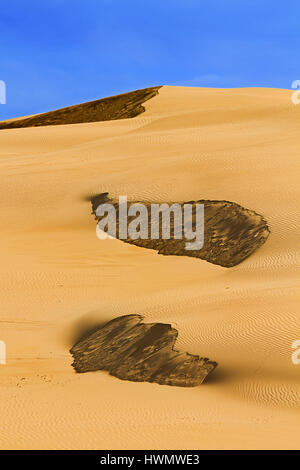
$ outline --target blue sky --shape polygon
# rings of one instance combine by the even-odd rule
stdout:
[[[220,87],[265,87],[290,88],[293,80],[300,79],[300,26],[299,3],[294,0],[284,1],[252,0],[45,0],[10,0],[1,2],[0,13],[0,79],[7,83],[7,105],[0,105],[0,119],[42,112],[135,89],[163,84],[189,86]]]

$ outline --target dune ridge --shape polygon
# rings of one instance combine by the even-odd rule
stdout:
[[[147,88],[84,103],[67,107],[37,115],[0,122],[0,129],[7,129],[46,126],[93,122],[116,120],[136,117],[146,109],[141,105],[158,94],[159,86],[155,87]]]

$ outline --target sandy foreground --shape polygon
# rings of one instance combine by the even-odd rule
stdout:
[[[157,449],[300,448],[300,366],[292,364],[292,342],[300,338],[299,285],[297,276],[299,227],[299,197],[300,107],[292,104],[290,91],[271,89],[214,89],[162,87],[158,96],[145,103],[146,112],[135,118],[105,122],[7,130],[0,131],[1,303],[0,338],[7,344],[7,365],[0,365],[0,448],[5,449]],[[96,226],[87,196],[106,191],[113,195],[154,202],[199,199],[229,200],[262,214],[269,223],[271,234],[264,246],[238,266],[229,269],[188,257],[162,256],[153,251],[112,240],[100,241],[96,236]],[[177,348],[215,360],[220,365],[205,383],[195,389],[122,381],[103,372],[76,374],[71,366],[72,359],[68,351],[82,330],[117,316],[138,313],[146,320],[171,323],[179,332]]]

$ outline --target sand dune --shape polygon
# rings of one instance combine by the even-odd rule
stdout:
[[[0,365],[0,448],[102,449],[127,448],[299,448],[300,366],[293,365],[291,343],[300,337],[299,290],[297,281],[299,217],[299,140],[300,106],[292,105],[289,91],[270,89],[238,89],[234,90],[163,87],[155,97],[144,104],[146,111],[133,119],[0,130],[1,199],[1,302],[0,337],[7,345],[7,365]],[[271,232],[266,243],[239,265],[227,269],[193,258],[159,255],[154,251],[113,240],[100,241],[96,236],[95,225],[87,196],[106,191],[115,197],[126,194],[131,200],[156,201],[189,201],[197,198],[233,201],[262,215],[268,222]],[[154,384],[121,381],[105,372],[76,374],[71,366],[72,358],[68,352],[81,328],[90,328],[128,313],[142,315],[147,322],[171,323],[179,332],[176,349],[213,358],[219,365],[204,385],[191,389]]]

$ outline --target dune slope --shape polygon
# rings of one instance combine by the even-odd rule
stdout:
[[[131,119],[52,126],[0,130],[1,203],[1,303],[0,338],[7,346],[7,365],[0,365],[0,448],[5,449],[107,449],[278,448],[299,448],[300,367],[292,364],[292,342],[300,338],[299,293],[297,270],[299,262],[299,140],[300,106],[292,105],[289,91],[270,89],[238,89],[234,90],[163,87],[155,97],[145,103],[145,112]],[[88,196],[107,191],[113,198],[126,194],[129,200],[156,201],[188,201],[197,199],[233,201],[260,214],[269,222],[270,236],[263,246],[237,266],[226,268],[189,257],[160,256],[154,251],[113,240],[100,241],[97,237]],[[130,314],[142,315],[146,323],[169,323],[179,332],[176,349],[213,358],[219,365],[203,385],[191,389],[154,384],[121,381],[103,371],[75,374],[69,350],[84,334],[114,318]]]

